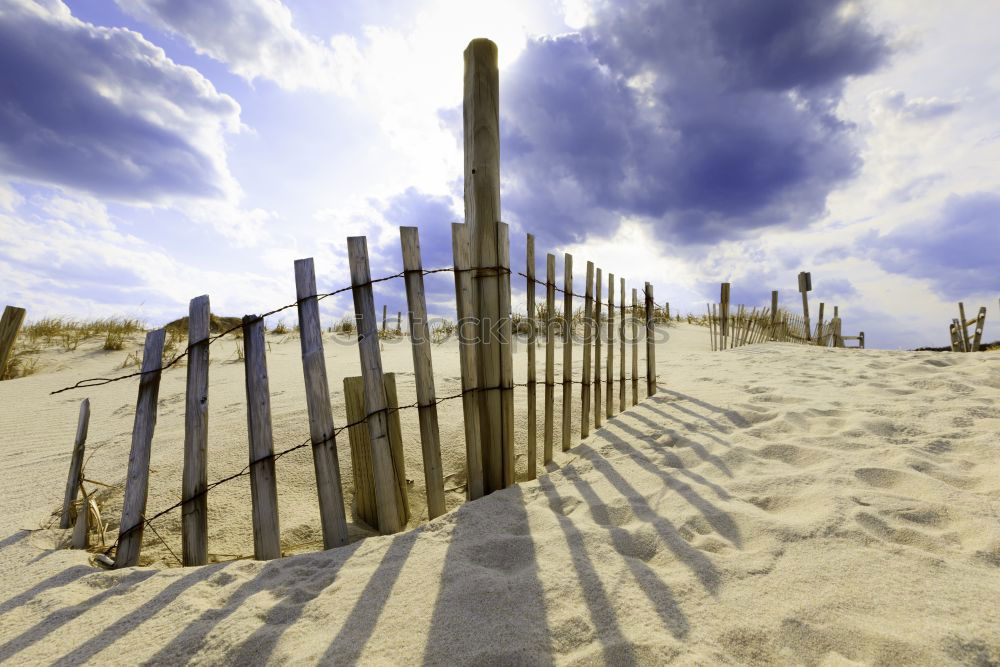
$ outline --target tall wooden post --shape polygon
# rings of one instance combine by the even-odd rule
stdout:
[[[798,275],[798,288],[802,295],[803,308],[804,330],[806,341],[811,340],[811,329],[807,293],[812,290],[811,279],[811,273],[807,272],[800,272]]]
[[[778,320],[778,290],[772,290],[771,295],[771,307],[769,338],[774,341],[777,337],[776,329]]]
[[[409,317],[409,328],[417,398],[419,405],[418,410],[428,512],[428,518],[433,519],[445,512],[445,502],[436,396],[433,375],[430,334],[428,324],[418,229],[414,227],[400,227],[401,246]]]
[[[594,263],[588,260],[586,273],[585,292],[583,360],[581,394],[581,438],[588,438],[590,429],[591,365],[593,333],[593,295]]]
[[[619,313],[620,317],[619,326],[619,356],[620,360],[619,367],[619,411],[624,411],[626,408],[626,380],[625,361],[626,357],[625,338],[625,317],[626,313],[625,298],[625,279],[620,277],[620,302]]]
[[[484,477],[487,493],[504,487],[512,475],[504,471],[504,462],[512,459],[513,437],[505,427],[508,414],[512,416],[512,407],[503,404],[512,400],[511,392],[503,391],[503,367],[508,363],[501,357],[511,351],[498,334],[503,318],[509,318],[509,313],[502,312],[501,304],[504,281],[509,295],[509,274],[502,270],[499,229],[501,217],[499,163],[499,84],[497,47],[491,40],[475,39],[470,42],[464,53],[464,97],[463,104],[465,165],[464,170],[465,220],[471,227],[472,262],[475,269],[474,311],[479,320],[480,341],[478,347],[480,399],[480,421],[482,432]]]
[[[535,295],[536,280],[535,275],[535,260],[534,235],[527,233],[526,248],[526,272],[527,310],[528,327],[527,356],[528,374],[527,378],[528,402],[528,426],[527,433],[528,479],[535,479],[537,475],[537,388],[536,345],[537,329]]]
[[[385,303],[383,306],[381,333],[384,334],[387,332],[387,306]]]
[[[562,411],[562,451],[568,451],[571,446],[572,382],[573,315],[572,308],[573,273],[572,254],[564,253],[564,314],[563,337],[563,361],[562,368],[563,372]]]
[[[727,347],[727,343],[730,332],[729,312],[730,302],[730,283],[721,283],[720,292],[720,348],[724,351]]]
[[[312,257],[294,261],[302,360],[313,457],[324,546],[328,549],[346,544],[348,539],[343,492],[323,345],[318,303],[314,263]]]
[[[89,399],[85,399],[81,402],[79,415],[78,424],[64,498],[62,513],[60,519],[60,528],[65,529],[70,528],[70,518],[71,506],[77,497],[82,479],[83,460],[89,423],[90,411]],[[83,512],[88,511],[84,505]]]
[[[182,497],[185,501],[181,508],[182,520],[182,561],[185,566],[205,565],[208,561],[207,478],[209,339],[210,331],[210,300],[206,294],[191,300],[189,304],[187,382],[186,386],[185,407],[184,461],[182,479]]]
[[[607,307],[608,311],[607,334],[608,339],[607,350],[607,364],[606,381],[607,385],[606,398],[606,416],[609,420],[614,414],[614,296],[614,291],[615,283],[614,274],[609,272],[608,277],[608,292]]]
[[[637,288],[632,288],[631,339],[631,405],[638,405],[638,387],[639,385],[638,372],[638,309]]]
[[[2,380],[8,359],[10,358],[16,339],[25,317],[26,312],[25,309],[6,305],[1,319],[0,317],[0,380]]]
[[[131,445],[115,563],[115,568],[130,567],[138,564],[145,522],[145,511],[148,493],[148,484],[151,443],[156,423],[158,394],[162,365],[162,352],[165,339],[165,329],[159,329],[146,334],[144,345],[140,381],[132,434]]]
[[[968,323],[965,312],[964,302],[959,302],[958,304],[960,316],[959,321],[959,333],[962,351],[967,352],[971,351],[968,330]]]
[[[816,331],[816,345],[823,345],[823,325],[824,309],[825,303],[820,301],[819,307],[817,328]]]
[[[554,351],[555,333],[554,329],[555,317],[555,255],[548,252],[546,259],[546,307],[547,319],[545,323],[546,330],[544,413],[543,464],[550,464],[553,459],[554,425]]]
[[[380,531],[384,534],[395,533],[402,529],[396,497],[395,476],[390,448],[388,410],[376,323],[366,237],[348,237],[348,254],[358,335],[358,343],[363,381],[365,386],[365,410],[371,444],[374,484]]]
[[[655,331],[655,325],[653,315],[654,302],[653,287],[648,281],[645,285],[646,315],[647,381],[647,396],[653,396],[656,392]]]
[[[456,291],[456,301],[458,322],[457,326],[464,421],[464,430],[466,445],[467,479],[467,499],[473,500],[483,497],[484,491],[481,437],[482,433],[479,421],[478,366],[476,359],[478,331],[478,323],[473,314],[473,286],[469,226],[461,223],[452,223],[453,256]]]
[[[602,407],[602,365],[601,361],[602,339],[601,329],[602,311],[602,280],[602,269],[596,268],[596,285],[598,285],[594,310],[595,329],[594,344],[595,351],[594,356],[594,428],[599,428],[602,423],[603,412]]]

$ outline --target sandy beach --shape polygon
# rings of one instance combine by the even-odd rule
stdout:
[[[4,472],[0,519],[0,660],[16,664],[339,663],[526,664],[989,664],[1000,661],[1000,630],[992,610],[1000,592],[1000,355],[833,349],[771,343],[712,354],[705,328],[680,323],[657,350],[659,390],[556,459],[536,481],[526,481],[524,390],[517,392],[518,485],[466,505],[460,400],[440,405],[448,513],[427,523],[416,414],[402,413],[413,520],[409,531],[387,538],[353,526],[350,545],[323,553],[309,448],[279,460],[277,471],[283,547],[290,556],[270,562],[225,559],[252,554],[249,485],[244,477],[209,493],[209,552],[222,561],[198,568],[178,568],[180,516],[174,512],[155,523],[164,543],[146,531],[142,566],[113,572],[96,569],[85,552],[59,548],[70,532],[48,528],[63,491],[79,401],[89,395],[92,407],[86,478],[118,486],[127,462],[135,385],[129,382],[51,396],[47,393],[85,376],[110,374],[126,352],[52,351],[39,374],[0,384],[0,457]],[[242,368],[224,342],[212,348],[209,480],[239,471],[248,460]],[[177,502],[180,488],[184,371],[165,372],[153,449],[148,514]],[[308,436],[298,338],[268,334],[276,449],[296,444]],[[336,420],[343,424],[342,377],[358,373],[357,348],[325,341]],[[398,374],[401,403],[414,397],[409,345],[402,341],[383,345],[385,368]],[[458,387],[457,352],[449,341],[433,349],[439,396]],[[102,514],[116,526],[121,507],[121,487],[103,493]],[[352,497],[347,437],[338,442],[346,496]],[[525,379],[524,347],[515,354],[516,381]]]

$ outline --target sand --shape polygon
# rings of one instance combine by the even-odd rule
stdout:
[[[0,662],[25,663],[310,663],[647,664],[988,664],[1000,662],[1000,443],[1000,353],[965,354],[816,348],[772,343],[718,353],[708,352],[708,330],[680,324],[657,350],[659,391],[564,453],[535,481],[525,481],[524,389],[517,392],[519,485],[465,505],[460,400],[440,405],[449,513],[427,523],[415,410],[402,413],[413,529],[387,538],[353,526],[352,545],[319,552],[319,519],[308,447],[279,461],[277,471],[283,547],[292,555],[276,561],[229,560],[197,568],[177,568],[169,549],[147,530],[142,566],[110,573],[93,567],[88,553],[58,548],[69,532],[47,528],[62,496],[80,399],[90,396],[92,410],[86,477],[118,486],[125,475],[136,387],[134,380],[50,397],[47,393],[83,377],[113,375],[127,352],[105,352],[85,343],[73,352],[47,351],[39,374],[0,384],[0,578]],[[239,471],[248,460],[242,368],[229,342],[212,348],[209,480]],[[180,492],[184,369],[165,372],[152,459],[148,514],[175,503]],[[276,448],[296,445],[308,437],[298,339],[268,334]],[[243,477],[210,493],[210,552],[222,560],[252,554],[248,479]],[[359,373],[355,346],[325,339],[336,421],[343,424],[342,377]],[[410,349],[405,342],[384,344],[385,370],[397,372],[402,403],[414,400]],[[450,341],[433,350],[439,396],[458,391],[457,351]],[[170,548],[179,554],[179,515],[175,512],[154,524]],[[102,493],[102,512],[116,526],[122,504],[120,486]],[[347,437],[338,442],[347,497],[352,487]],[[517,381],[525,377],[523,348],[517,348]]]

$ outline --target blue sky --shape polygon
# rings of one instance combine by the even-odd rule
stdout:
[[[986,2],[833,2],[814,0],[611,2],[576,0],[523,2],[196,0],[0,0],[0,280],[4,302],[28,307],[29,316],[129,314],[157,324],[185,314],[189,298],[208,292],[215,312],[234,316],[294,301],[293,259],[315,256],[321,290],[347,284],[346,236],[367,234],[376,276],[400,268],[398,225],[420,226],[425,266],[450,265],[449,222],[462,220],[462,51],[472,37],[490,37],[499,47],[501,75],[501,168],[503,217],[511,224],[513,263],[522,268],[525,231],[538,236],[538,254],[572,252],[579,267],[589,258],[635,285],[653,281],[658,299],[697,313],[717,297],[719,281],[732,281],[734,301],[760,306],[778,288],[786,305],[797,307],[796,273],[813,272],[812,303],[839,304],[848,331],[864,330],[870,346],[942,345],[959,299],[972,311],[988,306],[988,338],[1000,338],[1000,227],[1000,53],[993,34],[1000,7]],[[432,313],[452,313],[451,282],[444,276],[429,281]],[[377,299],[396,311],[403,304],[401,285],[386,283]],[[327,319],[350,312],[349,294],[323,302]],[[523,285],[514,281],[515,304],[523,304]]]

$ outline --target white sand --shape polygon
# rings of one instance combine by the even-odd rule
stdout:
[[[0,661],[128,664],[194,662],[559,663],[627,662],[841,664],[988,664],[1000,662],[1000,437],[1000,355],[837,350],[774,343],[720,353],[707,352],[708,331],[682,324],[657,351],[660,391],[557,459],[548,475],[464,505],[464,455],[460,400],[440,405],[449,514],[427,524],[415,410],[402,413],[415,529],[394,537],[371,537],[330,552],[317,551],[319,519],[308,447],[277,463],[283,544],[297,555],[266,563],[241,560],[182,570],[148,530],[144,547],[147,566],[109,573],[90,566],[87,553],[55,548],[69,531],[37,530],[61,502],[80,398],[92,398],[87,478],[115,484],[124,478],[136,389],[134,380],[50,397],[47,392],[85,376],[114,374],[126,352],[107,353],[82,345],[75,353],[46,352],[44,373],[0,384],[0,578]],[[242,364],[224,361],[233,347],[212,348],[209,480],[239,471],[247,462]],[[184,369],[165,373],[153,455],[148,514],[174,503],[180,491]],[[298,444],[308,436],[298,339],[268,336],[276,448]],[[253,553],[247,477],[210,493],[210,553],[237,555]],[[359,373],[356,347],[332,344],[326,339],[336,422],[343,423],[342,377]],[[385,368],[398,373],[401,402],[414,400],[410,351],[406,344],[385,344]],[[450,342],[434,349],[439,396],[458,391],[457,350]],[[157,521],[160,533],[179,554],[179,514]],[[519,469],[524,472],[524,389],[517,405]],[[105,494],[103,512],[117,526],[121,488]],[[345,436],[338,445],[348,498],[351,485],[349,447]],[[523,350],[518,350],[516,380],[525,379]]]

